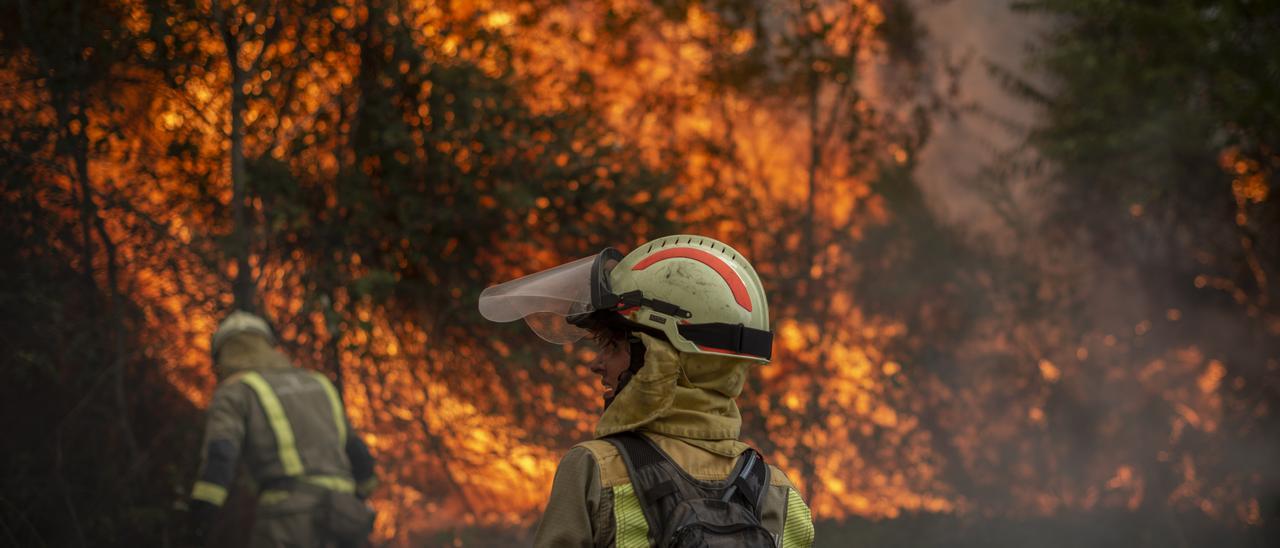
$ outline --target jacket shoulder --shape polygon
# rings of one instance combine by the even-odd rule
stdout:
[[[251,389],[244,381],[248,372],[241,372],[232,375],[221,381],[215,388],[212,401],[217,400],[224,400],[241,404],[248,401]]]
[[[587,450],[599,467],[601,487],[610,488],[622,484],[629,483],[629,475],[624,460],[616,447],[609,441],[596,439],[580,443],[573,447]]]
[[[606,440],[597,439],[579,443],[574,446],[575,449],[581,448],[587,451],[599,467],[601,486],[607,488],[630,482],[629,475],[625,461],[620,454],[616,446]],[[770,471],[770,485],[789,488],[794,490],[795,486],[781,469],[773,465],[769,465]],[[712,481],[722,479],[728,474],[728,468],[732,468],[737,459],[729,459],[725,473],[713,474],[705,479]]]
[[[794,485],[780,468],[771,464],[769,465],[770,471],[770,485],[786,487],[791,489],[795,489]]]

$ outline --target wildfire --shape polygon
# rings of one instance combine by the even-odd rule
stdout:
[[[587,222],[609,223],[625,204],[674,203],[669,215],[695,231],[733,242],[754,260],[767,284],[797,288],[774,294],[775,363],[759,369],[743,400],[747,436],[804,491],[818,519],[893,518],[905,513],[987,511],[974,493],[1012,485],[995,510],[1043,512],[1108,504],[1136,510],[1155,490],[1143,471],[1149,460],[1175,463],[1180,475],[1168,498],[1258,524],[1258,500],[1206,483],[1188,438],[1215,436],[1236,383],[1228,364],[1191,346],[1175,347],[1133,366],[1126,352],[1185,314],[1178,308],[1123,333],[1089,333],[1075,341],[1055,326],[986,324],[944,364],[904,363],[900,352],[923,338],[902,320],[866,312],[856,286],[877,258],[854,257],[849,250],[870,228],[896,222],[873,184],[885,166],[907,165],[911,149],[880,71],[886,61],[875,31],[886,17],[877,2],[819,2],[815,12],[787,11],[759,21],[760,35],[697,3],[675,18],[642,1],[556,3],[496,1],[413,3],[383,17],[412,31],[437,66],[472,63],[485,74],[518,80],[532,112],[593,108],[607,123],[602,142],[572,142],[573,151],[634,147],[648,168],[670,174],[675,185],[616,197],[583,214]],[[537,516],[566,443],[590,437],[598,409],[580,403],[599,400],[595,384],[578,366],[590,350],[573,347],[531,352],[504,327],[489,333],[459,333],[449,325],[469,304],[461,287],[448,288],[449,307],[432,300],[409,315],[367,297],[399,279],[353,252],[329,258],[369,288],[336,287],[322,295],[306,293],[310,272],[324,266],[296,251],[285,255],[255,254],[250,272],[290,354],[300,363],[338,377],[353,422],[380,460],[384,486],[376,498],[379,537],[406,543],[412,535],[467,524],[526,525]],[[114,135],[111,155],[91,162],[101,194],[121,200],[102,212],[127,274],[123,289],[144,307],[146,352],[163,364],[169,381],[197,405],[205,405],[212,388],[207,338],[232,298],[225,292],[236,268],[210,234],[226,230],[230,67],[225,60],[164,83],[152,77],[117,93],[134,108]],[[358,45],[333,43],[332,30],[368,24],[369,10],[352,1],[336,8],[315,28],[290,26],[293,37],[268,45],[257,35],[242,53],[300,69],[288,83],[268,68],[248,75],[245,150],[304,172],[309,181],[330,181],[352,166],[372,170],[377,159],[351,157],[334,134],[349,134],[361,54]],[[477,252],[477,261],[495,281],[562,262],[555,244],[565,202],[531,195],[532,208],[518,217],[501,210],[492,187],[476,203],[513,227],[543,228],[538,235]],[[848,69],[820,59],[788,68],[780,57],[760,69],[767,85],[799,69],[814,79],[813,89],[783,90],[779,101],[748,87],[714,86],[706,76],[737,57],[805,35],[814,19],[838,30],[819,44]],[[1105,455],[1078,455],[1061,436],[1062,392],[1097,405],[1100,437],[1116,443],[1145,431],[1120,418],[1152,415],[1136,402],[1162,401],[1171,412],[1150,419],[1164,431],[1143,450],[1118,449]],[[1268,196],[1256,165],[1227,151],[1221,165],[1237,176],[1233,189],[1242,206]],[[484,145],[430,142],[415,132],[415,147],[445,147],[464,172],[485,169]],[[251,205],[267,232],[305,219],[286,218],[258,199]],[[212,31],[188,28],[190,47],[214,55],[224,48]],[[399,114],[414,128],[446,123],[425,106]],[[335,211],[342,203],[331,185],[316,184],[314,200]],[[497,33],[510,51],[468,39],[468,32]],[[567,188],[603,180],[619,166],[601,166]],[[453,238],[429,262],[450,262],[461,244]],[[1106,368],[1105,387],[1081,386],[1093,368]],[[456,100],[427,79],[415,93]],[[629,228],[641,241],[657,220],[636,219]],[[135,173],[157,174],[158,188],[129,184]],[[304,134],[303,156],[287,158],[288,143]],[[876,129],[868,132],[831,121],[855,119]],[[74,193],[64,177],[48,199]],[[567,169],[575,159],[564,153],[548,162]],[[544,128],[530,142],[549,142],[554,136]],[[1065,474],[1080,480],[1067,486],[1050,478]],[[276,91],[291,98],[282,105],[267,98]],[[108,127],[81,128],[107,135]]]

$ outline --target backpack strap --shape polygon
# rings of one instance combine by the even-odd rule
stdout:
[[[746,507],[754,513],[759,520],[763,509],[763,498],[770,481],[770,469],[758,452],[749,447],[740,457],[730,476],[729,484],[720,499],[729,503],[736,495],[744,502]]]
[[[676,466],[652,441],[638,432],[628,431],[604,437],[617,448],[626,466],[632,487],[643,515],[649,526],[649,540],[651,545],[657,545],[665,536],[664,509],[663,499],[669,496],[679,496],[680,490],[666,469]],[[764,504],[763,499],[770,481],[770,469],[758,452],[749,448],[741,455],[727,480],[727,484],[720,498],[725,502],[731,502],[736,496],[760,520]]]
[[[638,432],[626,431],[603,438],[616,446],[627,468],[631,485],[645,520],[649,524],[648,537],[650,546],[656,546],[663,537],[663,517],[661,499],[668,496],[678,494],[678,488],[668,476],[661,471],[662,465],[669,462],[665,455],[651,444],[653,443]]]

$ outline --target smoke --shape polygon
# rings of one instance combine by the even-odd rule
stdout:
[[[1035,105],[1014,95],[992,69],[1016,70],[1026,65],[1032,42],[1051,25],[1042,18],[1012,11],[1009,0],[915,0],[914,5],[926,33],[923,48],[927,53],[934,93],[941,99],[931,125],[932,132],[920,155],[915,175],[931,209],[942,222],[979,234],[1008,236],[1013,223],[1036,222],[1044,209],[1040,182],[1019,168],[1031,164],[1034,158],[1022,145],[1038,113]],[[1010,217],[1014,209],[1022,216],[1016,219]]]
[[[880,529],[891,543],[894,539],[935,544],[1038,545],[1255,543],[1268,530],[1231,528],[1223,537],[1223,523],[1275,526],[1276,475],[1262,462],[1280,455],[1280,440],[1259,433],[1273,423],[1276,342],[1255,317],[1222,294],[1204,290],[1196,268],[1209,269],[1205,246],[1214,246],[1221,232],[1190,235],[1170,233],[1183,226],[1167,219],[1147,219],[1138,205],[1118,220],[1113,211],[1087,212],[1075,220],[1082,227],[1114,227],[1113,247],[1049,221],[1070,181],[1056,180],[1027,142],[1044,113],[1032,102],[1010,90],[1005,73],[1046,90],[1046,81],[1027,69],[1034,42],[1054,23],[1041,16],[1013,11],[1008,0],[917,1],[913,4],[928,35],[924,47],[939,98],[928,139],[913,175],[935,219],[950,229],[964,234],[971,247],[987,258],[1009,257],[1030,267],[1024,270],[1004,270],[985,298],[1008,303],[1011,315],[1030,307],[1035,310],[1010,321],[980,326],[949,353],[963,370],[947,380],[961,387],[978,387],[1013,377],[1002,377],[1003,359],[1010,367],[1034,367],[1036,359],[1048,364],[1043,386],[1021,401],[1040,402],[1031,411],[1042,430],[1026,429],[1007,438],[993,437],[992,430],[978,429],[980,440],[1007,463],[1007,480],[1023,465],[1051,478],[1028,478],[1029,492],[1047,487],[1046,507],[1025,509],[1029,516],[1017,525],[991,519],[988,533],[971,530],[945,542],[929,537],[931,529],[965,528],[966,520],[916,519],[918,526]],[[993,493],[991,483],[967,494],[975,509],[1018,498],[1007,493]],[[999,418],[990,410],[948,410],[972,421]],[[975,392],[984,399],[1026,394],[1028,390]],[[1025,463],[1027,445],[1053,462]],[[1054,532],[1078,531],[1076,541],[1054,539]],[[1016,348],[991,341],[1008,337]],[[1212,249],[1215,255],[1230,255],[1230,249]],[[1021,407],[1006,409],[1011,414],[1028,413]]]

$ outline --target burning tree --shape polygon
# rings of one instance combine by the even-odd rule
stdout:
[[[771,294],[777,360],[757,373],[744,397],[745,433],[805,491],[819,519],[866,531],[862,517],[907,524],[941,512],[971,523],[1083,512],[1124,512],[1151,526],[1190,512],[1231,528],[1268,523],[1266,496],[1274,496],[1274,428],[1276,321],[1267,280],[1276,263],[1267,186],[1275,167],[1274,98],[1265,93],[1275,82],[1232,66],[1270,60],[1255,40],[1275,14],[1184,10],[1165,17],[1141,10],[1093,13],[1067,1],[1036,4],[1065,17],[1044,48],[1044,67],[1060,81],[1051,93],[1011,79],[1045,110],[1032,142],[1046,179],[1036,213],[1005,208],[1006,225],[992,236],[940,221],[913,175],[943,99],[932,92],[941,68],[921,47],[912,7],[900,1],[615,2],[326,0],[278,2],[136,0],[92,4],[66,0],[4,7],[1,105],[5,244],[5,302],[13,302],[11,416],[30,416],[9,454],[15,495],[1,522],[15,542],[64,544],[172,537],[170,509],[190,475],[200,407],[212,386],[206,343],[218,317],[234,306],[256,308],[272,319],[291,357],[332,377],[382,465],[379,538],[409,545],[467,525],[520,530],[536,519],[560,451],[592,432],[596,391],[576,368],[591,352],[543,345],[521,330],[488,327],[473,310],[486,284],[682,229],[729,241],[752,259]],[[1160,56],[1149,52],[1164,34],[1196,34],[1206,21],[1244,31]],[[1169,91],[1187,77],[1200,83],[1201,95]],[[1108,46],[1082,39],[1099,34],[1122,41]]]

